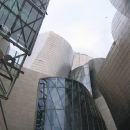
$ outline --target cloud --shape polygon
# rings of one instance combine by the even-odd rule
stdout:
[[[61,36],[70,43],[74,51],[75,51],[89,55],[93,57],[106,57],[107,54],[110,48],[113,41],[113,39],[111,35],[111,22],[113,17],[115,13],[115,9],[114,8],[109,1],[110,0],[94,0],[96,1],[88,0],[51,0],[48,9],[48,14],[45,19],[41,28],[40,33],[48,31],[52,31],[60,35]]]
[[[92,27],[94,28],[94,26],[91,26],[91,29],[86,27],[85,25],[75,25],[71,26],[68,30],[68,35],[69,37],[67,38],[69,43],[71,43],[71,45],[74,51],[75,51],[85,54],[95,57],[105,57],[106,55],[104,51],[105,49],[106,51],[107,42],[103,40],[103,34],[97,30],[93,30]],[[108,36],[109,36],[107,32],[105,37],[104,35],[105,39],[107,35]],[[111,43],[110,40],[109,42]]]

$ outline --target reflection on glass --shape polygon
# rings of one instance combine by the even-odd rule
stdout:
[[[64,87],[64,79],[60,78],[58,78],[57,81],[57,87]]]
[[[48,78],[44,79],[41,79],[39,82],[38,103],[37,111],[36,126],[36,130],[106,130],[106,127],[104,122],[90,94],[86,88],[80,83],[79,82],[68,79],[58,78]]]
[[[70,74],[69,78],[76,80],[83,84],[89,91],[91,94],[92,96],[92,90],[90,81],[89,66],[90,65],[86,64],[84,65],[79,67],[73,70]]]
[[[5,35],[10,37],[11,42],[18,45],[18,47],[22,48],[23,51],[27,51],[28,49],[30,50],[32,45],[36,38],[36,36],[39,31],[39,29],[44,17],[45,17],[45,13],[44,13],[28,0],[0,0],[0,25],[3,25],[4,27],[1,33]],[[47,4],[48,6],[49,1],[46,1],[46,6],[44,5],[41,6],[45,7],[45,11],[47,8]],[[8,40],[8,39],[9,38],[5,39]]]

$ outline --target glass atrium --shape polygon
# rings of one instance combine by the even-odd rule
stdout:
[[[85,86],[78,82],[77,81],[65,78],[47,78],[43,79],[40,79],[39,84],[38,96],[38,100],[36,123],[35,129],[38,130],[107,130],[105,124],[97,107],[91,95],[87,89],[86,90]]]

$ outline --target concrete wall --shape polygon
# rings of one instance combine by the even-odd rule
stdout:
[[[23,71],[26,73],[23,75],[21,74],[16,82],[12,91],[10,95],[8,100],[2,100],[2,103],[6,120],[8,128],[8,130],[33,130],[35,117],[35,112],[37,97],[37,93],[38,83],[39,79],[44,77],[48,77],[48,76],[31,70],[24,68],[23,67]],[[0,129],[0,130],[4,130],[3,128],[4,124],[3,124],[0,119],[0,124],[2,125],[2,129]],[[1,114],[0,112],[0,117],[2,117]]]
[[[0,130],[6,130],[6,128],[2,114],[1,107],[0,108]]]

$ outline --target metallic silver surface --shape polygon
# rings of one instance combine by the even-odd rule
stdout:
[[[129,20],[130,12],[130,1],[128,0],[112,0],[113,5],[121,12],[117,12],[113,20],[112,25],[112,32],[114,40],[114,42],[108,55],[97,77],[97,84],[108,105],[118,130],[130,130],[130,18]]]
[[[73,70],[78,67],[85,65],[86,63],[92,59],[93,59],[93,58],[85,54],[78,53],[74,52],[74,57],[73,61],[72,70]]]
[[[31,63],[28,62],[30,61],[26,61],[27,69],[28,68],[38,72],[51,76],[64,77],[68,77],[69,73],[70,72],[73,60],[73,51],[71,47],[68,42],[63,39],[63,38],[56,34],[52,32],[47,33],[49,34],[42,34],[39,36],[40,38],[41,39],[36,42],[36,46],[37,44],[39,45],[43,45],[39,47],[41,48],[39,49],[37,49],[37,46],[34,47],[33,53],[36,54],[34,58],[32,54],[32,56],[28,57],[28,59],[31,59]]]
[[[110,1],[117,10],[125,16],[129,18],[130,18],[130,0],[110,0]]]
[[[79,67],[71,71],[69,78],[73,79],[83,84],[91,94],[92,96],[92,91],[90,78],[89,69],[89,65],[87,64],[84,65]]]
[[[94,59],[93,59],[88,62],[89,68],[90,77],[92,90],[93,95],[93,99],[94,98],[99,109],[106,124],[108,130],[117,130],[111,114],[106,102],[101,93],[99,90],[99,89],[96,84],[96,78],[98,74],[101,69],[104,62],[105,62],[105,58],[96,58]]]
[[[125,42],[129,36],[130,28],[130,19],[129,19],[119,12],[116,12],[116,13],[113,19],[112,24],[112,35],[116,44],[122,44],[123,46],[123,42],[125,45],[124,41]]]
[[[97,58],[93,59],[88,62],[89,68],[90,77],[91,81],[91,84],[93,96],[94,99],[100,98],[98,97],[102,96],[97,86],[96,85],[96,78],[105,60],[105,58]]]
[[[101,94],[99,90],[96,86],[95,79],[96,81],[96,76],[97,76],[100,70],[105,59],[103,58],[94,58],[96,59],[92,59],[85,64],[85,65],[75,68],[77,69],[72,70],[69,77],[78,81],[84,85],[93,96],[94,98],[95,99],[101,96]]]

